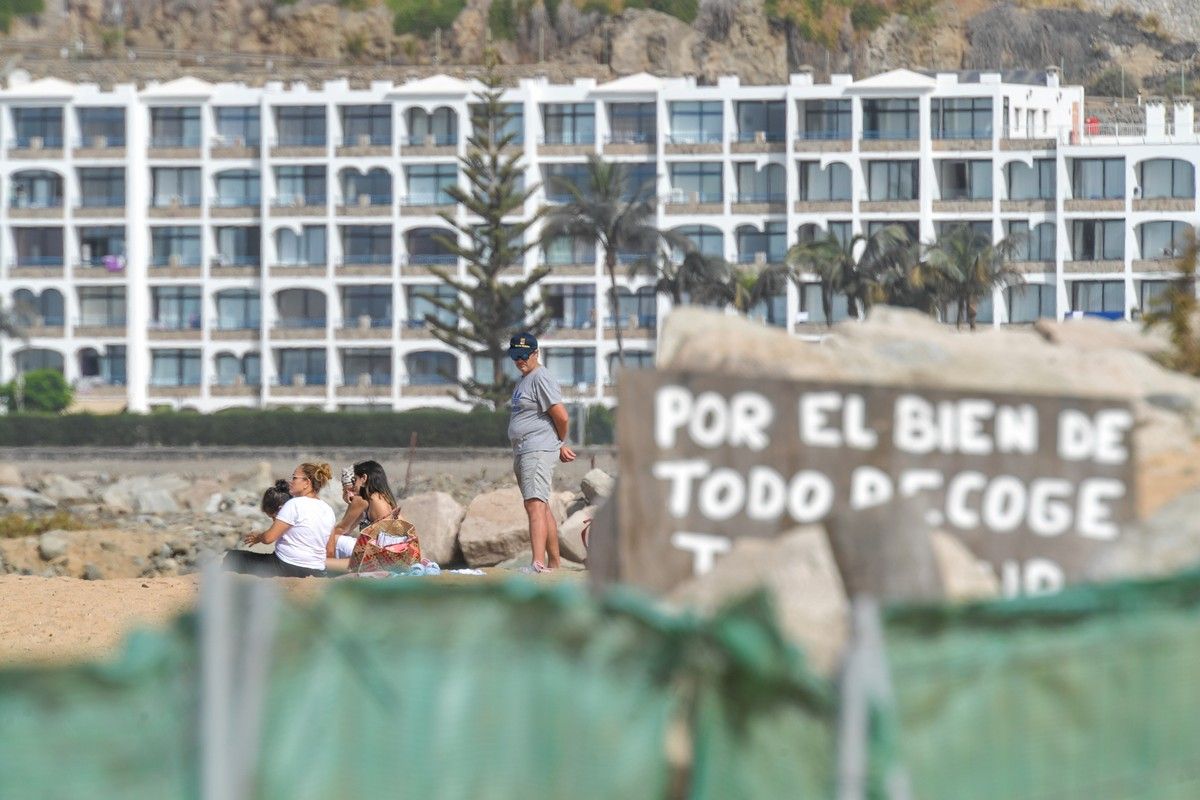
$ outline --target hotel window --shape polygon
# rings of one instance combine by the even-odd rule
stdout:
[[[871,201],[907,201],[919,199],[919,169],[917,160],[901,160],[899,161],[872,161],[868,163],[868,196]]]
[[[217,321],[216,328],[223,330],[243,330],[259,328],[261,323],[261,305],[260,296],[257,291],[245,289],[229,289],[216,294]]]
[[[657,105],[651,101],[640,103],[610,103],[609,108],[610,142],[615,143],[627,143],[652,144],[656,141],[657,121]]]
[[[343,143],[348,146],[358,146],[362,145],[385,146],[391,144],[392,125],[391,106],[380,104],[364,105],[342,106]]]
[[[1106,159],[1075,159],[1073,163],[1072,176],[1072,194],[1075,199],[1123,199],[1125,195],[1125,160],[1121,158],[1110,158]]]
[[[28,149],[33,147],[52,148],[61,148],[63,144],[63,112],[61,108],[47,108],[43,107],[21,108],[12,108],[12,116],[16,140],[16,149]]]
[[[782,142],[786,137],[786,114],[784,101],[742,101],[735,104],[738,127],[738,137],[740,142],[753,142],[760,139],[770,142]]]
[[[966,200],[992,200],[992,162],[988,160],[941,160],[937,162],[941,200],[945,201]]]
[[[195,286],[161,286],[151,288],[152,302],[152,325],[159,329],[174,330],[200,329],[202,315],[200,287]]]
[[[326,227],[321,225],[303,227],[299,233],[289,228],[280,228],[276,233],[276,242],[278,261],[280,265],[300,266],[307,265],[322,265],[326,263]]]
[[[1077,220],[1072,222],[1072,260],[1079,261],[1123,260],[1124,256],[1125,225],[1123,220]]]
[[[677,162],[670,165],[671,184],[673,201],[679,203],[717,204],[723,202],[723,165],[719,162]]]
[[[1052,223],[1043,223],[1031,228],[1027,220],[1007,220],[1006,224],[1006,237],[1013,239],[1015,244],[1013,260],[1051,262],[1056,259],[1056,226]]]
[[[153,349],[152,354],[151,385],[158,387],[183,386],[199,386],[201,381],[201,358],[200,351],[196,349]]]
[[[79,168],[80,196],[80,207],[123,207],[125,203],[125,168]]]
[[[933,139],[987,139],[993,137],[992,112],[993,107],[991,98],[932,98],[931,103],[931,125]]]
[[[200,228],[196,226],[163,226],[152,228],[152,243],[151,265],[157,267],[188,266],[199,266],[201,262],[201,249]]]
[[[322,146],[326,144],[326,130],[327,122],[325,106],[284,106],[276,108],[277,142],[279,146]]]
[[[806,140],[845,140],[851,137],[851,102],[847,100],[809,100],[800,103],[799,138]]]
[[[126,142],[126,122],[125,109],[120,107],[91,107],[78,109],[77,113],[82,146],[90,148],[99,145],[106,147],[124,147]]]
[[[919,101],[915,98],[892,98],[890,99],[873,99],[863,100],[863,139],[898,140],[919,139]]]
[[[195,106],[186,107],[160,107],[151,109],[151,147],[195,148],[200,146],[201,131],[200,108]]]
[[[446,189],[457,185],[457,164],[426,164],[406,167],[407,190],[408,196],[406,204],[412,206],[443,205],[453,204],[455,200],[446,193]]]
[[[1041,318],[1048,318],[1052,319],[1056,318],[1057,290],[1054,285],[1029,283],[1007,287],[1005,291],[1009,324],[1025,324],[1032,323]]]
[[[1124,315],[1124,306],[1125,284],[1123,280],[1082,280],[1070,282],[1073,311],[1089,313],[1102,313],[1108,315]]]
[[[543,104],[543,119],[546,144],[581,145],[594,144],[595,109],[593,103],[576,103],[572,104]]]
[[[819,162],[798,162],[799,192],[799,200],[807,202],[849,201],[851,197],[851,171],[845,163],[831,163],[823,169]]]
[[[1005,166],[1008,188],[1008,200],[1054,200],[1056,196],[1056,165],[1054,159],[1035,159],[1032,166],[1017,161],[1011,162]]]
[[[255,106],[231,106],[215,108],[216,133],[221,145],[228,147],[257,147],[260,142],[260,109]]]
[[[677,144],[718,143],[723,140],[723,103],[719,101],[677,101],[669,104],[670,112],[670,141]]]
[[[189,207],[199,206],[201,201],[201,172],[199,168],[170,168],[160,167],[151,169],[152,207],[161,208],[174,206]]]
[[[1179,159],[1152,159],[1139,163],[1138,168],[1138,181],[1142,198],[1151,199],[1162,198],[1191,199],[1195,197],[1195,179],[1193,163]]]

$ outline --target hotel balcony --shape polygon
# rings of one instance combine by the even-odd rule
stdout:
[[[52,135],[50,136],[19,136],[9,141],[7,152],[7,157],[12,160],[22,159],[39,160],[61,160],[63,156],[63,149],[64,145],[62,135]]]
[[[73,157],[77,160],[104,159],[124,160],[126,153],[126,144],[124,136],[119,134],[91,136],[85,139],[77,139],[73,144]]]

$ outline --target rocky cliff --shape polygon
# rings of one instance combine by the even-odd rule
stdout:
[[[1200,18],[1189,12],[1194,0],[1026,0],[1013,3],[976,0],[710,0],[670,5],[677,15],[635,6],[634,0],[515,0],[448,0],[452,22],[437,30],[410,30],[435,24],[419,13],[405,17],[396,9],[414,0],[343,0],[339,3],[304,0],[286,5],[273,0],[49,0],[45,13],[14,19],[5,45],[7,70],[19,66],[36,74],[67,74],[84,62],[111,59],[100,79],[148,77],[164,64],[201,68],[225,63],[227,71],[253,81],[301,67],[337,69],[364,76],[373,68],[451,69],[479,63],[489,41],[515,71],[544,72],[553,76],[623,74],[644,71],[667,75],[694,74],[704,80],[737,73],[745,83],[781,82],[802,63],[814,66],[819,79],[834,71],[864,75],[900,66],[932,69],[1039,68],[1051,63],[1063,66],[1068,80],[1085,84],[1100,94],[1115,94],[1122,84],[1129,92],[1194,92],[1199,75]],[[816,31],[801,11],[823,7],[822,29]],[[229,60],[234,56],[274,56],[272,63]]]

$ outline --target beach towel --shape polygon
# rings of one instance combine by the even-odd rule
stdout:
[[[358,537],[350,557],[348,569],[351,573],[374,572],[406,572],[413,564],[421,561],[420,545],[415,526],[407,520],[388,517],[369,526]]]

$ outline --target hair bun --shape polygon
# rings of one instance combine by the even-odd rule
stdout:
[[[329,463],[321,463],[316,465],[315,475],[319,480],[322,485],[329,482],[332,478],[332,469]]]
[[[279,479],[275,481],[273,488],[277,491],[285,492],[289,491],[289,485],[287,480],[283,479]]]

